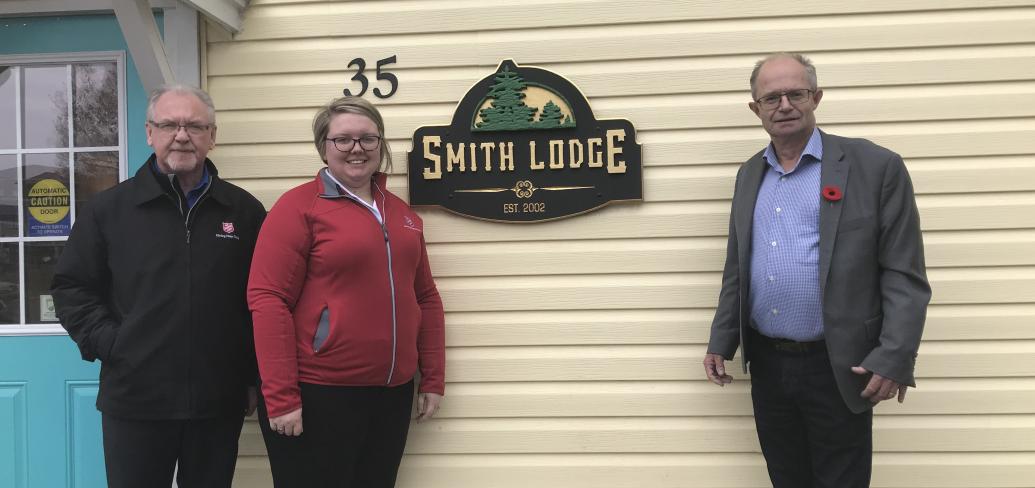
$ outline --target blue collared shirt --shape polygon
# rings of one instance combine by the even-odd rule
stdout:
[[[753,216],[750,294],[751,320],[763,335],[800,341],[811,341],[823,338],[823,325],[819,278],[819,218],[821,198],[821,164],[823,152],[822,140],[819,131],[815,129],[794,168],[785,172],[771,144],[765,149],[764,156],[767,166],[758,194]]]
[[[187,210],[193,207],[204,193],[210,181],[210,178],[207,166],[203,165],[203,174],[197,185],[185,195],[187,202]],[[162,172],[155,161],[151,161],[151,169],[157,174],[169,178],[170,184],[176,185],[174,177],[176,175],[169,175]]]

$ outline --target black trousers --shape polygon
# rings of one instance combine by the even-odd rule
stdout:
[[[169,488],[172,484],[174,469],[178,488],[229,488],[232,483],[238,452],[238,441],[243,423],[243,415],[223,418],[176,420],[142,420],[121,418],[102,413],[103,444],[108,488]]]
[[[752,355],[750,364],[753,405],[757,432],[770,477],[775,488],[864,488],[869,486],[872,462],[872,410],[857,414],[847,408],[837,388],[825,346],[806,352],[788,352],[777,350],[756,335],[750,338]]]
[[[268,452],[275,488],[389,488],[394,487],[409,428],[413,397],[414,383],[410,382],[396,387],[366,386],[330,386],[301,383],[303,435],[297,436],[281,435],[271,430],[265,405],[260,399],[259,422]]]

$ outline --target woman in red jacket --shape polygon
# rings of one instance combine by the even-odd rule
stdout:
[[[260,422],[276,487],[393,487],[409,427],[415,373],[420,370],[417,421],[427,420],[435,414],[444,392],[444,323],[442,303],[430,271],[421,220],[403,201],[385,189],[386,174],[380,168],[391,169],[391,156],[380,112],[362,98],[342,97],[320,108],[313,121],[314,143],[325,164],[313,180],[286,192],[270,211],[258,237],[249,280],[248,299],[253,315],[256,350],[261,380]]]

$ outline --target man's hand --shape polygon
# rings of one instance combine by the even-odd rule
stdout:
[[[894,398],[897,393],[899,403],[903,403],[905,398],[908,387],[870,371],[860,366],[851,367],[853,373],[860,375],[872,374],[872,375],[867,385],[861,393],[861,397],[869,399],[874,406],[882,401]]]
[[[301,435],[303,431],[302,420],[302,407],[296,410],[280,416],[269,419],[270,428],[275,432],[282,435],[295,436]]]
[[[420,423],[431,419],[435,414],[439,408],[443,396],[435,393],[420,393],[417,400],[418,404],[418,415],[416,418],[417,422]]]
[[[732,376],[726,374],[724,363],[725,359],[721,355],[709,353],[705,355],[703,363],[707,378],[713,383],[720,386],[731,383],[733,380]]]
[[[251,416],[255,411],[257,407],[258,401],[258,391],[257,387],[251,386],[247,388],[246,396],[247,396],[245,409],[244,414],[245,417]]]

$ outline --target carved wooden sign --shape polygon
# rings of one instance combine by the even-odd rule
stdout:
[[[597,120],[582,92],[565,78],[545,69],[518,65],[510,59],[501,63],[496,71],[475,84],[459,103],[449,126],[426,126],[416,129],[413,138],[413,149],[408,156],[410,204],[440,206],[463,216],[502,222],[537,222],[576,215],[594,210],[614,201],[642,200],[641,146],[636,142],[635,129],[627,119]]]

